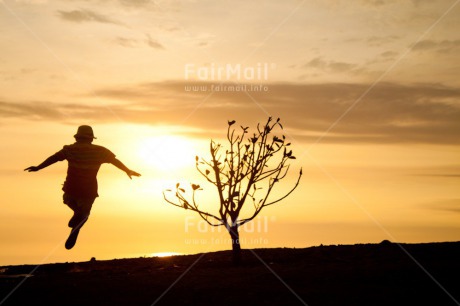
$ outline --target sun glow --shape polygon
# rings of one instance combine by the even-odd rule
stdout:
[[[168,136],[162,136],[146,138],[141,139],[138,146],[138,156],[147,164],[153,166],[159,170],[168,171],[180,169],[186,167],[190,167],[194,165],[195,151],[191,141],[183,137],[166,135]]]
[[[173,252],[158,252],[156,253],[152,253],[151,256],[156,257],[166,257],[182,255],[181,253]]]

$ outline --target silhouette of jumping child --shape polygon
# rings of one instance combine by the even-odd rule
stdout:
[[[77,133],[74,136],[77,141],[73,144],[64,146],[62,150],[49,157],[39,165],[26,168],[24,171],[35,172],[51,165],[59,161],[68,160],[68,165],[67,176],[62,189],[64,191],[63,198],[63,202],[71,208],[74,213],[68,224],[71,229],[70,234],[65,244],[66,249],[71,249],[75,244],[80,230],[87,220],[96,197],[98,197],[97,173],[102,163],[109,163],[126,172],[130,179],[134,176],[140,176],[140,174],[128,168],[120,161],[115,156],[112,152],[104,147],[92,144],[93,139],[95,139],[92,128],[86,125],[78,127]]]

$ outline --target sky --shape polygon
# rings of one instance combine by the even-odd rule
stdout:
[[[460,1],[393,0],[319,1],[270,1],[26,0],[0,0],[0,178],[3,199],[0,208],[0,264],[31,264],[145,256],[165,252],[188,254],[230,249],[229,236],[223,231],[206,227],[194,213],[168,205],[163,198],[163,191],[177,184],[199,183],[204,188],[199,198],[210,210],[215,209],[215,191],[195,171],[195,156],[209,157],[209,142],[212,138],[224,145],[228,119],[253,129],[269,117],[280,118],[297,159],[292,160],[289,174],[276,191],[279,195],[292,186],[301,167],[304,174],[296,191],[279,204],[265,208],[254,222],[241,230],[242,248],[291,247],[336,244],[377,243],[385,239],[400,242],[460,241],[460,33]],[[103,165],[99,173],[99,197],[74,249],[65,251],[64,244],[69,232],[66,224],[72,213],[62,202],[61,186],[65,177],[67,163],[61,162],[36,173],[23,172],[24,168],[35,165],[73,141],[77,126],[90,123],[98,139],[94,143],[107,147],[130,168],[141,173],[143,177],[131,179],[111,165]]]

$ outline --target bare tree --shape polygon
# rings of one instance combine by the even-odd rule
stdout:
[[[169,189],[163,192],[164,199],[170,204],[185,209],[194,211],[211,226],[225,226],[231,237],[234,263],[239,263],[241,256],[241,247],[239,237],[239,227],[252,220],[266,207],[279,202],[291,194],[299,184],[302,173],[301,169],[294,185],[289,191],[274,199],[268,199],[275,185],[286,177],[290,166],[287,161],[295,159],[284,135],[270,137],[276,128],[283,130],[279,117],[275,122],[270,116],[265,125],[257,124],[257,131],[249,137],[248,128],[241,126],[241,131],[236,131],[234,127],[235,121],[229,121],[227,133],[228,149],[223,153],[223,147],[214,141],[210,141],[210,159],[196,157],[196,168],[201,175],[218,190],[218,214],[211,213],[202,209],[196,200],[195,193],[203,188],[196,184],[191,184],[192,194],[188,198],[185,194],[186,190],[176,183],[175,200],[168,198],[166,192],[175,192]],[[250,215],[244,217],[240,216],[243,207],[246,202],[252,202],[252,209]]]

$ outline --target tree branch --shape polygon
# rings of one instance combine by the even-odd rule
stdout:
[[[163,191],[163,196],[166,202],[167,202],[172,205],[186,210],[189,209],[198,213],[202,218],[205,221],[210,225],[213,226],[217,226],[224,225],[221,219],[211,213],[205,212],[201,210],[196,207],[191,206],[180,193],[176,192],[176,196],[181,204],[178,204],[168,199],[165,193],[165,191]],[[220,224],[213,224],[206,218],[202,216],[206,216],[214,219],[220,222],[222,223]]]

